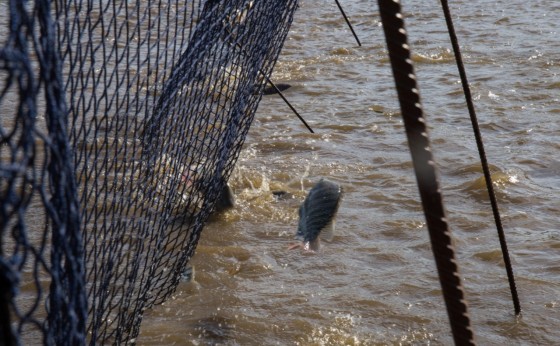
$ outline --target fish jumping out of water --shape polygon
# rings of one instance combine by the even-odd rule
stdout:
[[[319,236],[327,240],[331,240],[333,236],[335,225],[335,220],[342,196],[343,190],[341,186],[335,183],[322,179],[309,191],[305,200],[299,208],[299,222],[297,231],[295,237],[301,243],[292,244],[288,249],[295,249],[301,247],[305,250],[317,251],[319,248]]]
[[[222,177],[220,180],[220,185],[218,193],[215,200],[213,212],[220,213],[229,209],[233,208],[235,205],[235,199],[234,194],[231,188],[226,180]],[[205,182],[203,178],[199,177],[195,177],[195,181],[190,183],[195,186],[199,186],[199,190],[204,190],[203,184],[211,184],[211,182]]]

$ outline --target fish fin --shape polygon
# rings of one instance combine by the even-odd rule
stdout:
[[[320,237],[324,240],[328,241],[329,242],[333,240],[336,223],[336,218],[333,218],[322,230],[320,233]]]
[[[230,186],[225,182],[223,187],[218,196],[218,198],[215,204],[215,208],[214,208],[216,212],[221,212],[234,207],[235,205],[235,199],[234,194]]]
[[[299,208],[298,212],[299,216],[298,228],[296,232],[295,239],[303,241],[306,233],[305,214],[305,208],[303,204]]]
[[[288,250],[292,250],[296,249],[300,247],[303,247],[301,243],[292,243],[288,248]]]
[[[181,276],[181,281],[186,282],[190,282],[194,281],[195,272],[194,267],[194,265],[190,265],[192,266],[187,266]]]
[[[316,239],[312,241],[305,244],[305,250],[318,251],[320,247],[320,241],[318,237]]]

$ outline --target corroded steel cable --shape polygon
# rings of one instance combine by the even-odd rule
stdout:
[[[437,268],[451,326],[453,337],[456,345],[474,345],[474,337],[470,324],[466,303],[456,260],[450,232],[446,218],[435,165],[431,150],[425,121],[422,110],[409,48],[399,0],[378,0],[379,7],[401,109],[418,185]]]

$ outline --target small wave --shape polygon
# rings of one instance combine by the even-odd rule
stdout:
[[[509,185],[517,183],[519,181],[518,176],[514,174],[510,174],[502,172],[497,172],[491,174],[492,181],[494,188],[500,191]],[[466,189],[471,192],[473,192],[486,189],[486,181],[484,175],[471,181],[466,184]]]
[[[474,255],[474,257],[485,262],[498,263],[503,263],[503,257],[502,253],[500,249],[496,249],[488,251],[480,252],[479,252]]]
[[[453,62],[455,58],[453,53],[448,49],[439,49],[441,50],[431,53],[412,53],[412,58],[413,62],[420,63],[435,64],[439,64]]]

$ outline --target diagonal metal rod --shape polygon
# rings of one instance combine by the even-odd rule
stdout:
[[[498,234],[511,292],[515,313],[516,315],[520,315],[521,309],[510,258],[496,198],[485,152],[481,134],[473,102],[472,97],[463,62],[459,46],[447,0],[441,0],[442,5],[451,41],[454,51],[460,76],[473,129],[480,157],[486,184],[490,199]]]
[[[290,108],[294,114],[295,114],[311,133],[315,133],[312,129],[307,123],[304,119],[291,104],[285,97],[277,86],[272,82],[268,76],[266,76],[262,70],[258,70],[265,78],[270,85],[271,85],[284,101]]]
[[[259,67],[259,72],[266,80],[275,90],[289,107],[292,111],[299,119],[311,133],[315,133],[312,129],[303,118],[291,104],[282,93],[280,90],[263,71]],[[244,48],[238,42],[234,42],[237,47],[247,56],[247,54]],[[229,35],[231,35],[231,31],[230,30],[226,28],[227,31]]]
[[[360,41],[353,28],[348,18],[338,0],[335,0],[336,3],[338,7],[346,22],[350,29],[358,44],[358,46],[362,46]]]

